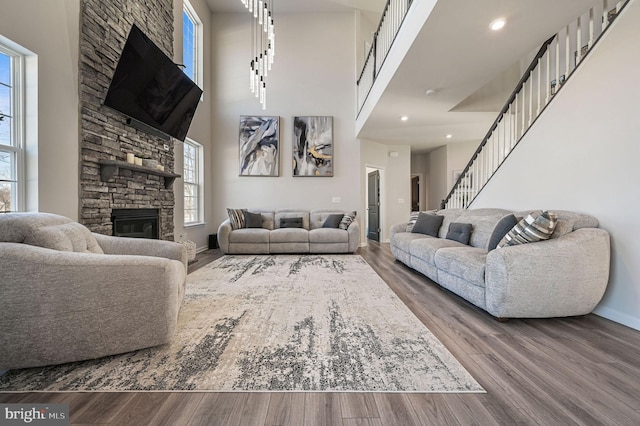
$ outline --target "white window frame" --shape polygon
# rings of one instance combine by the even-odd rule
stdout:
[[[14,156],[14,168],[13,173],[15,181],[14,192],[12,190],[11,211],[25,211],[26,200],[25,179],[25,125],[24,121],[25,89],[25,55],[8,45],[9,41],[0,36],[0,52],[10,57],[12,70],[11,81],[11,114],[11,136],[10,145],[0,145],[0,151],[8,152]]]
[[[203,72],[204,74],[203,65],[203,25],[201,20],[193,7],[188,0],[184,0],[183,5],[183,13],[194,23],[194,37],[193,41],[194,51],[194,62],[193,66],[194,72],[194,82],[202,89],[204,89],[203,82]],[[183,39],[185,35],[184,28],[183,29]],[[183,53],[183,64],[184,62],[184,51]],[[183,41],[183,50],[184,48],[184,39]]]
[[[183,180],[185,188],[183,198],[186,198],[186,187],[191,186],[195,189],[194,193],[196,194],[196,217],[194,221],[187,221],[186,208],[186,204],[183,199],[183,206],[184,227],[195,226],[204,224],[204,201],[203,196],[204,192],[203,187],[204,178],[203,169],[203,146],[194,140],[187,137],[184,142],[183,153]],[[187,158],[184,152],[186,147],[193,148],[195,155],[195,169],[193,175],[195,178],[195,182],[191,182],[187,180],[188,173],[186,169],[187,165]]]

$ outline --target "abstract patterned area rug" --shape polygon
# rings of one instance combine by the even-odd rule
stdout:
[[[186,295],[180,313],[178,331],[170,344],[100,359],[48,367],[9,371],[0,378],[0,391],[133,391],[137,390],[178,391],[361,391],[404,392],[485,392],[453,356],[411,312],[363,259],[357,255],[267,255],[261,256],[224,256],[189,275]]]

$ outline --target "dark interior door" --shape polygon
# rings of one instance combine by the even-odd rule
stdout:
[[[419,211],[420,209],[420,196],[419,181],[419,177],[414,175],[411,179],[411,190],[412,196],[411,207],[412,211]]]
[[[376,241],[380,241],[380,176],[379,171],[375,171],[368,174],[368,204],[367,208],[368,216],[368,227],[367,238]]]

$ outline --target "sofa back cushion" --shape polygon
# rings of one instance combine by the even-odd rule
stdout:
[[[310,228],[310,220],[309,211],[290,209],[281,209],[276,211],[274,216],[276,229],[281,228],[280,223],[282,218],[302,218],[302,228],[309,230]]]
[[[0,216],[0,241],[22,243],[60,251],[97,253],[104,254],[102,249],[93,235],[86,227],[66,217],[45,213],[13,213]]]
[[[511,213],[509,210],[493,208],[483,208],[479,209],[473,209],[463,210],[457,215],[456,219],[449,222],[453,222],[468,223],[472,224],[472,230],[469,241],[469,245],[478,248],[487,249],[493,232],[497,225],[503,217]],[[443,223],[443,227],[448,226],[444,231],[444,238],[448,229],[449,223]],[[444,211],[439,211],[440,214]]]
[[[333,215],[339,215],[340,219],[335,227],[337,228],[345,212],[341,210],[331,209],[317,209],[310,211],[310,229],[315,229],[322,228],[329,217]]]

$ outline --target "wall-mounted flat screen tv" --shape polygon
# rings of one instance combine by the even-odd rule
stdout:
[[[203,91],[157,46],[134,24],[131,29],[115,71],[103,105],[105,105],[174,138],[184,141]]]

